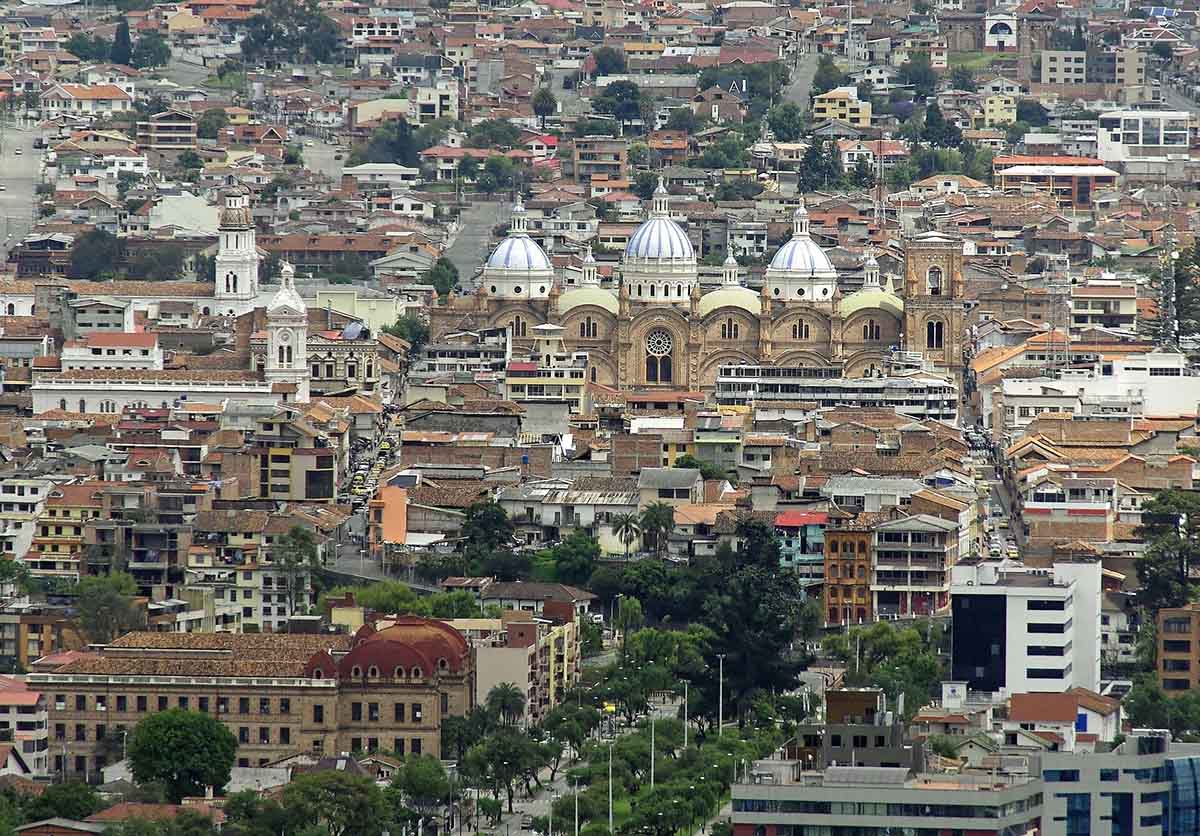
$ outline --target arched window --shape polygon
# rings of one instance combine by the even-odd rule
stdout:
[[[361,667],[357,665],[352,668],[351,675],[356,678],[362,677],[362,671]]]
[[[415,679],[419,679],[422,675],[422,671],[420,667],[413,667],[411,671],[411,677]]]
[[[810,337],[810,325],[806,322],[800,321],[792,324],[792,338],[796,340],[808,340]]]
[[[944,340],[944,325],[942,321],[937,320],[927,322],[927,349],[939,349],[943,348]]]
[[[868,319],[863,326],[863,341],[877,341],[881,339],[881,327],[874,319]]]
[[[86,413],[87,409],[86,408],[86,400],[80,397],[79,402],[79,413]]]
[[[280,366],[284,365],[285,359],[285,349],[282,345],[278,347],[278,362]]]
[[[293,360],[293,347],[289,345],[286,348],[286,366],[291,367]]]
[[[942,295],[943,283],[943,274],[941,269],[937,267],[930,267],[927,273],[927,286],[928,294],[934,296]]]
[[[594,339],[597,335],[597,323],[590,316],[580,323],[580,337],[586,339]]]
[[[740,329],[740,325],[731,318],[729,318],[721,325],[721,334],[723,339],[731,340],[735,340],[739,338]]]
[[[9,303],[6,309],[7,315],[11,316],[15,314],[15,306],[13,303]]]
[[[684,296],[684,289],[682,284],[677,284],[677,296],[681,298]]]
[[[597,368],[593,366],[590,370],[590,376],[591,382],[596,383],[597,381]]]
[[[378,678],[379,674],[379,669],[373,665],[368,668],[368,677],[374,678]]]
[[[317,679],[323,679],[323,673],[320,668],[315,668],[312,672],[312,678]]]
[[[673,365],[671,356],[673,349],[673,339],[668,331],[657,329],[647,335],[645,344],[646,352],[646,382],[651,383],[673,383]]]
[[[394,673],[394,678],[399,679],[405,679],[405,669],[401,666],[396,666]]]
[[[525,320],[520,316],[516,316],[511,322],[510,326],[513,338],[521,338],[526,336],[527,332],[527,325]]]
[[[67,402],[65,398],[64,399],[60,399],[59,404],[59,409],[65,412],[67,409]]]
[[[656,286],[652,284],[649,287],[649,296],[653,298],[656,296]]]

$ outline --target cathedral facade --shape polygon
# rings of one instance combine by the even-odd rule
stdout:
[[[563,291],[543,250],[527,233],[525,211],[519,203],[513,210],[512,230],[487,260],[474,295],[454,296],[431,311],[431,337],[488,327],[507,327],[517,350],[529,349],[537,324],[562,325],[567,350],[588,352],[591,381],[616,388],[677,388],[700,390],[713,388],[719,366],[738,363],[842,368],[846,377],[860,377],[884,370],[896,350],[920,352],[933,368],[960,378],[962,361],[963,291],[961,241],[931,233],[907,241],[902,297],[871,254],[864,259],[864,287],[847,295],[839,293],[836,270],[809,232],[809,218],[803,205],[795,211],[792,237],[773,255],[760,293],[743,287],[732,256],[723,266],[721,287],[700,292],[696,254],[685,232],[669,213],[667,192],[660,181],[649,215],[629,240],[619,266],[616,290],[602,287],[590,249],[585,257],[581,285]]]

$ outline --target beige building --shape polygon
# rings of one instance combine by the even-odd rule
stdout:
[[[856,127],[870,127],[871,122],[872,106],[869,101],[862,101],[858,98],[857,89],[851,85],[836,88],[813,98],[813,115],[815,121],[834,120],[845,122]]]
[[[53,772],[79,779],[95,774],[107,762],[105,738],[122,733],[153,713],[178,708],[209,713],[222,720],[238,740],[237,765],[258,766],[302,750],[320,754],[386,749],[399,754],[439,754],[442,717],[465,714],[474,704],[474,665],[470,648],[459,633],[440,622],[405,616],[378,631],[367,624],[353,635],[130,633],[90,655],[75,659],[54,670],[28,675],[28,685],[47,694]]]

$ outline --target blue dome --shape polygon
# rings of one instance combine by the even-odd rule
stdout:
[[[525,234],[511,234],[497,246],[487,263],[486,267],[512,270],[549,271],[553,269],[548,258],[540,246]]]
[[[695,254],[692,245],[683,229],[674,221],[667,217],[653,216],[641,224],[630,239],[623,254],[627,258],[654,259],[667,259],[695,261]]]
[[[792,238],[777,251],[769,265],[769,269],[808,276],[836,278],[836,271],[826,253],[810,238],[805,235]]]

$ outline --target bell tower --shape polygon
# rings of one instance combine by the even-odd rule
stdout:
[[[963,265],[963,241],[937,232],[929,232],[907,240],[905,246],[904,307],[904,348],[909,351],[920,352],[934,371],[951,376],[960,387],[962,383],[965,312]]]
[[[285,261],[281,270],[280,287],[268,306],[266,327],[268,340],[265,376],[273,384],[295,384],[295,393],[285,392],[282,399],[302,403],[308,402],[310,398],[310,376],[307,358],[308,317],[306,305],[294,286],[294,268]]]
[[[215,262],[215,307],[218,312],[236,315],[250,311],[258,294],[258,258],[253,220],[249,200],[249,190],[243,186],[236,186],[225,193],[225,204],[220,213],[218,231],[218,252]]]

